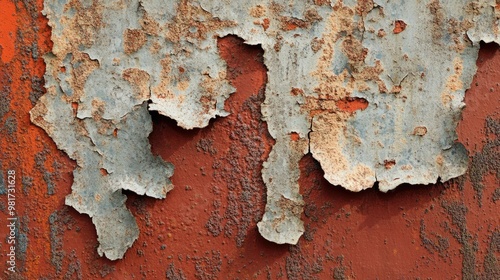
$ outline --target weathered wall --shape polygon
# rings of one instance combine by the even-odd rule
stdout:
[[[174,121],[152,112],[153,132],[149,137],[152,153],[175,165],[175,172],[170,179],[176,187],[161,201],[127,192],[126,205],[137,221],[139,231],[138,238],[120,261],[112,262],[98,256],[96,231],[90,219],[64,204],[65,197],[72,192],[73,170],[78,166],[58,149],[47,134],[30,122],[29,112],[43,92],[45,66],[41,56],[52,50],[51,33],[46,20],[41,14],[42,3],[2,1],[0,26],[1,66],[1,170],[15,169],[17,173],[18,239],[18,273],[13,276],[6,273],[1,278],[48,278],[87,279],[96,277],[136,279],[189,278],[209,279],[222,278],[310,278],[362,279],[376,275],[389,278],[411,277],[456,278],[499,278],[500,230],[498,222],[498,167],[498,102],[500,54],[494,44],[482,45],[477,64],[478,72],[465,96],[466,107],[457,129],[459,141],[464,144],[469,153],[469,166],[467,174],[444,184],[405,186],[385,194],[372,189],[357,193],[351,193],[328,183],[319,164],[308,154],[300,162],[299,190],[305,200],[303,217],[305,232],[297,245],[276,245],[265,240],[259,234],[256,224],[263,216],[266,199],[266,190],[261,174],[261,168],[275,143],[262,119],[261,107],[266,97],[265,86],[268,81],[263,51],[260,47],[244,45],[240,39],[230,36],[217,40],[217,52],[227,65],[227,78],[236,90],[225,103],[225,110],[231,115],[213,120],[203,129],[183,130]],[[0,195],[1,220],[6,220],[6,195]],[[7,254],[7,245],[2,241],[2,254]],[[2,270],[7,269],[2,260]]]

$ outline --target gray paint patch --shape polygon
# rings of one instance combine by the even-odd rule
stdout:
[[[99,253],[111,259],[120,258],[137,237],[138,229],[134,219],[124,205],[126,197],[120,193],[124,189],[162,199],[172,187],[168,178],[173,174],[173,166],[151,155],[147,137],[151,130],[151,121],[147,110],[154,110],[176,120],[179,125],[187,129],[206,126],[211,118],[225,115],[224,102],[233,90],[226,79],[226,65],[217,53],[216,38],[235,33],[249,44],[260,44],[265,52],[264,58],[268,71],[268,82],[262,112],[270,133],[276,142],[261,172],[267,188],[266,212],[258,225],[260,233],[267,239],[279,243],[296,243],[305,230],[300,218],[304,203],[299,192],[299,161],[308,151],[319,161],[329,182],[353,191],[371,188],[377,181],[381,191],[388,191],[403,183],[429,184],[459,176],[465,172],[468,158],[464,147],[456,141],[455,129],[464,105],[463,98],[475,72],[479,40],[497,41],[497,13],[494,1],[340,1],[329,4],[312,1],[168,1],[132,1],[125,6],[121,1],[91,2],[45,0],[44,12],[49,19],[54,45],[52,53],[45,56],[47,94],[41,97],[31,114],[32,121],[47,131],[59,147],[78,163],[72,194],[67,197],[67,204],[92,217],[99,236]],[[339,105],[339,101],[363,99],[369,103],[364,110],[349,111]]]

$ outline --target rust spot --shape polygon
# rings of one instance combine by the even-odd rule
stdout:
[[[418,126],[414,128],[413,135],[422,136],[424,136],[427,132],[427,128],[424,126]]]
[[[116,127],[113,132],[113,136],[116,137],[117,137],[118,131],[118,130]]]
[[[283,28],[286,31],[290,31],[294,30],[299,26],[294,22],[289,21],[288,23],[287,21]]]
[[[331,4],[331,1],[329,0],[314,0],[314,4],[318,6],[329,5]]]
[[[443,165],[444,161],[444,159],[442,155],[438,155],[436,158],[436,163],[439,165]]]
[[[281,28],[285,31],[290,31],[294,30],[298,28],[306,28],[310,25],[309,22],[295,18],[287,17],[283,17],[282,22],[282,26]]]
[[[410,165],[403,165],[402,167],[401,165],[401,170],[411,170],[414,168]]]
[[[95,99],[91,101],[92,107],[92,118],[97,121],[101,120],[105,110],[105,103],[101,100]]]
[[[300,135],[296,132],[292,132],[291,134],[290,132],[290,139],[293,141],[298,141],[300,139]]]
[[[264,19],[263,20],[262,26],[264,30],[265,31],[269,28],[270,24],[270,20],[268,18],[266,18]]]
[[[189,38],[194,39],[200,42],[206,39],[206,35],[211,31],[226,27],[235,26],[235,22],[229,21],[222,21],[218,18],[213,16],[208,12],[188,1],[181,1],[177,9],[177,13],[175,17],[166,27],[167,32],[165,35],[168,40],[174,43],[179,43],[184,38]],[[202,18],[205,20],[198,20]]]
[[[60,71],[61,73],[65,73],[66,72],[66,68],[67,67],[64,66],[60,67]]]
[[[213,96],[208,95],[204,95],[200,97],[200,100],[199,100],[205,110],[206,111],[208,111],[213,105],[214,107],[214,101],[212,97]]]
[[[136,29],[127,29],[124,33],[124,50],[126,54],[130,54],[135,52],[139,50],[145,43],[147,40],[146,35],[142,30]]]
[[[287,198],[283,196],[281,196],[279,202],[280,206],[282,209],[286,209],[292,213],[299,215],[302,213],[302,208],[299,202],[294,201]]]
[[[100,172],[102,176],[106,176],[109,175],[109,174],[106,169],[102,168],[100,168]]]
[[[310,9],[306,11],[304,15],[305,18],[308,23],[311,23],[323,20],[323,18],[318,14],[317,10],[313,9]]]
[[[401,92],[402,87],[400,85],[396,85],[391,89],[391,93],[395,93],[396,94]]]
[[[180,73],[184,73],[185,71],[186,70],[182,67],[178,67],[179,74]]]
[[[351,97],[347,97],[340,100],[336,101],[336,106],[341,110],[347,112],[352,113],[358,110],[365,110],[368,106],[369,102],[365,99],[363,98]]]
[[[357,5],[355,8],[356,14],[363,16],[370,12],[374,8],[374,4],[373,0],[359,0],[361,1],[357,1]]]
[[[294,96],[303,95],[304,93],[304,91],[303,90],[299,88],[295,88],[293,87],[291,91],[291,94]]]
[[[406,29],[407,25],[404,21],[400,20],[396,20],[394,23],[394,27],[393,32],[394,34],[398,34],[402,32]]]
[[[76,116],[78,111],[78,108],[79,106],[77,102],[73,102],[72,101],[71,106],[73,110],[73,115]]]
[[[250,13],[251,16],[257,18],[264,16],[266,12],[266,8],[261,5],[254,6],[256,7],[251,8]]]
[[[155,21],[152,17],[149,16],[147,12],[144,12],[143,18],[140,21],[141,26],[145,33],[149,35],[153,35],[157,36],[159,32],[160,28],[159,23]]]
[[[281,50],[282,42],[283,37],[280,35],[279,35],[275,38],[277,38],[276,42],[273,48],[274,48],[275,51],[278,52]]]
[[[139,69],[131,68],[123,70],[122,77],[134,87],[135,94],[137,99],[144,100],[149,99],[150,94],[149,87],[150,76],[147,72]]]
[[[316,36],[311,42],[311,48],[314,52],[318,52],[322,47],[323,43],[324,45],[324,40],[322,39],[318,39]]]
[[[188,88],[190,84],[189,85],[189,81],[184,80],[179,82],[178,81],[177,87],[179,90],[184,91]]]
[[[441,39],[442,35],[442,31],[441,29],[444,24],[444,18],[445,16],[443,12],[443,9],[440,4],[439,0],[432,0],[427,6],[429,9],[433,17],[432,24],[433,22],[433,26],[432,35],[434,40],[438,40]]]
[[[368,53],[368,49],[363,47],[361,42],[357,39],[352,36],[348,36],[342,43],[342,50],[349,60],[353,65],[357,65],[363,63]]]
[[[384,160],[384,165],[385,169],[391,169],[396,163],[396,161],[394,160]]]
[[[385,36],[386,34],[385,30],[383,29],[379,29],[377,33],[377,36],[381,38]]]

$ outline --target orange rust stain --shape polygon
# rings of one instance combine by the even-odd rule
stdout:
[[[7,63],[11,61],[15,54],[15,48],[14,46],[16,38],[16,26],[17,28],[16,19],[16,12],[14,3],[8,0],[0,0],[0,44],[2,52],[0,57],[3,62]]]
[[[395,93],[396,94],[401,92],[402,88],[400,85],[396,85],[392,87],[391,92],[391,93]]]
[[[393,32],[394,34],[398,34],[402,32],[406,29],[407,25],[404,21],[400,20],[396,20],[394,23],[394,27]]]
[[[298,141],[300,139],[300,135],[298,133],[294,132],[292,132],[291,134],[290,132],[290,137],[292,141]]]
[[[286,22],[285,27],[284,25],[284,30],[287,31],[291,31],[297,29],[299,26],[296,24],[292,22]]]
[[[262,25],[265,32],[269,27],[270,25],[270,20],[268,18],[264,18],[263,21]]]
[[[358,110],[365,110],[368,106],[369,104],[367,100],[363,98],[349,97],[347,97],[336,102],[337,107],[341,110],[347,112],[352,113]]]
[[[330,5],[331,1],[329,0],[314,0],[314,4],[320,6],[326,5]]]
[[[396,164],[395,160],[384,160],[384,165],[385,169],[390,169]]]
[[[109,175],[108,171],[105,169],[104,168],[100,168],[100,172],[102,176],[106,176]]]
[[[377,33],[377,36],[381,38],[385,36],[386,34],[385,30],[383,29],[379,29]]]
[[[77,102],[72,102],[71,105],[73,111],[73,115],[76,116],[78,111],[78,108],[79,106]]]
[[[291,94],[294,96],[303,95],[304,93],[304,91],[303,90],[299,88],[295,88],[293,87],[291,91]]]
[[[306,28],[308,25],[308,23],[302,20],[301,20],[294,18],[288,18],[286,17],[282,19],[282,29],[285,31],[290,31],[294,30],[298,28]]]
[[[427,132],[427,128],[424,126],[418,126],[414,128],[413,135],[422,136],[424,136]]]

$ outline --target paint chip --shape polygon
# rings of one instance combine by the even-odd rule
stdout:
[[[394,34],[398,34],[402,32],[406,29],[407,25],[404,21],[400,20],[396,20],[395,22],[394,20],[394,27],[393,32]]]

